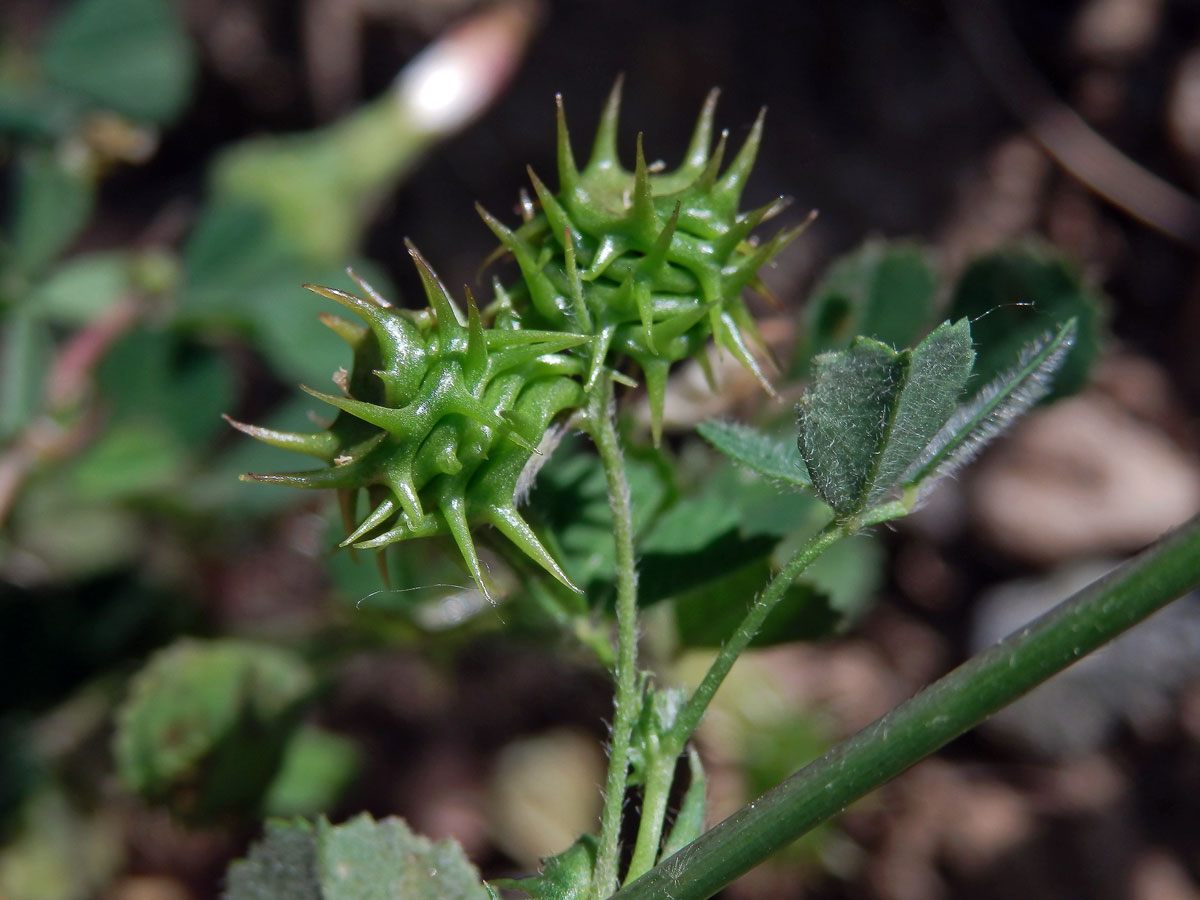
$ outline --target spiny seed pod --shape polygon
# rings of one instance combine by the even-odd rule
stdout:
[[[650,402],[654,443],[660,440],[666,379],[670,364],[690,356],[706,364],[705,347],[710,336],[743,364],[770,394],[774,393],[748,345],[767,351],[740,294],[746,286],[763,290],[755,274],[804,228],[784,229],[759,246],[751,242],[751,231],[788,205],[785,197],[743,214],[737,208],[761,141],[763,115],[759,116],[734,160],[722,171],[727,131],[712,145],[716,90],[705,101],[682,165],[673,171],[651,173],[638,135],[634,170],[622,168],[616,148],[621,83],[619,79],[604,109],[589,161],[579,170],[571,148],[561,97],[557,113],[558,194],[553,194],[532,170],[528,172],[541,210],[514,231],[480,208],[479,213],[520,267],[523,283],[510,293],[525,324],[546,329],[568,329],[593,336],[587,384],[589,388],[602,368],[630,357],[644,372]]]
[[[561,352],[589,341],[586,335],[525,329],[483,328],[476,305],[469,294],[466,322],[428,263],[410,246],[430,307],[418,312],[394,308],[362,281],[365,297],[311,285],[306,287],[350,309],[366,327],[329,315],[322,320],[354,349],[354,372],[335,377],[342,394],[303,390],[340,410],[328,431],[306,434],[282,432],[230,421],[238,429],[269,444],[315,456],[328,467],[299,473],[251,474],[244,479],[308,488],[337,489],[350,533],[342,545],[376,549],[401,540],[450,533],[479,589],[490,596],[470,531],[472,524],[489,523],[567,587],[573,585],[516,509],[526,470],[559,414],[581,406],[583,362]],[[371,510],[360,524],[353,525],[359,494],[365,490]]]
[[[404,539],[450,534],[480,590],[489,594],[470,528],[488,522],[563,584],[575,588],[515,508],[537,467],[537,446],[555,439],[554,423],[583,406],[599,375],[631,359],[645,373],[655,442],[660,439],[667,372],[673,363],[691,356],[706,364],[705,348],[710,337],[733,354],[773,394],[749,345],[764,346],[740,294],[746,286],[764,291],[755,274],[804,227],[780,232],[759,246],[750,237],[754,228],[787,205],[783,198],[744,214],[736,211],[761,138],[761,114],[734,160],[722,171],[726,133],[712,146],[716,92],[709,93],[683,164],[673,172],[650,172],[638,137],[635,169],[622,169],[615,149],[621,83],[617,82],[602,115],[591,158],[581,171],[574,162],[560,97],[557,123],[559,193],[555,195],[530,171],[540,211],[527,201],[525,224],[513,231],[480,209],[484,219],[518,263],[524,281],[506,292],[498,283],[487,329],[468,291],[466,320],[425,260],[410,246],[430,306],[422,311],[394,308],[362,281],[363,297],[328,288],[306,286],[352,311],[363,325],[325,314],[321,319],[354,349],[353,369],[334,376],[341,394],[306,391],[340,411],[328,430],[305,435],[230,422],[258,440],[318,458],[327,467],[305,472],[242,476],[257,481],[338,491],[349,535],[342,545],[376,549]],[[361,494],[366,493],[368,513],[357,521]]]

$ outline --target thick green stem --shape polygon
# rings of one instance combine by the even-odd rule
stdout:
[[[586,426],[593,439],[605,472],[616,550],[617,592],[616,600],[617,646],[615,669],[615,707],[596,868],[593,880],[594,897],[600,898],[610,895],[617,887],[622,817],[628,773],[631,732],[639,707],[637,660],[637,621],[636,582],[631,501],[612,405],[612,383],[607,374],[600,377],[589,398]]]
[[[983,653],[976,656],[870,726],[757,799],[617,893],[618,900],[704,900],[796,838],[903,771],[1053,675],[1200,583],[1200,521],[1198,517],[1161,542]]]

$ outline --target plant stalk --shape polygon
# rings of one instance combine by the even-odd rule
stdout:
[[[634,850],[625,879],[626,883],[633,881],[651,868],[657,860],[665,818],[679,751],[671,752],[671,746],[665,742],[658,750],[645,776],[642,811]]]
[[[788,843],[845,808],[1052,676],[1200,583],[1200,521],[1198,517],[1144,552],[1002,641],[967,662],[754,801],[617,893],[613,900],[705,900]]]
[[[616,601],[617,647],[614,675],[615,686],[614,715],[596,866],[592,884],[595,898],[608,897],[617,887],[624,799],[627,786],[631,731],[640,707],[637,665],[637,591],[630,493],[613,411],[611,377],[606,373],[599,378],[588,399],[587,428],[597,449],[605,473],[609,503],[612,513],[616,557],[617,589]]]
[[[660,750],[647,776],[642,814],[635,849],[626,878],[628,884],[654,866],[661,837],[676,760],[700,722],[710,702],[734,663],[758,633],[766,619],[798,576],[828,547],[847,534],[842,524],[831,522],[802,546],[789,562],[774,576],[754,601],[746,615],[731,636],[724,644],[700,683],[681,709],[668,734],[664,736]]]
[[[770,581],[753,603],[750,609],[730,638],[723,645],[701,681],[680,711],[666,743],[674,747],[676,756],[682,751],[688,739],[698,726],[708,705],[735,662],[758,633],[766,619],[798,576],[823,552],[840,539],[850,534],[841,523],[831,522],[803,545],[800,549]]]

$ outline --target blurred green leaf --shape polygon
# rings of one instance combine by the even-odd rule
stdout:
[[[277,817],[310,816],[329,811],[335,804],[357,774],[361,763],[361,754],[352,740],[307,726],[297,731],[286,746],[281,766],[264,799],[265,815]]]
[[[1031,241],[1023,245],[991,253],[974,260],[964,272],[955,289],[948,315],[969,318],[978,353],[972,389],[979,390],[1011,366],[1023,347],[1064,325],[1070,318],[1078,321],[1075,343],[1054,380],[1048,401],[1077,392],[1084,384],[1100,349],[1104,324],[1105,297],[1087,285],[1077,268],[1055,249]]]
[[[639,543],[639,603],[648,604],[698,587],[715,578],[723,577],[730,569],[769,555],[783,537],[821,522],[828,515],[825,506],[812,495],[811,487],[805,494],[779,490],[776,482],[720,456],[706,460],[683,500],[677,500],[648,524]],[[754,451],[765,451],[755,462],[773,472],[784,453],[779,439],[741,426],[736,437],[753,434]]]
[[[26,486],[14,515],[22,549],[36,558],[52,573],[55,583],[92,577],[111,572],[134,561],[144,548],[144,533],[141,523],[131,511],[116,506],[82,502],[69,478],[59,478],[55,472]]]
[[[20,141],[51,141],[67,134],[76,123],[77,110],[69,97],[36,80],[13,77],[9,72],[0,77],[0,135],[8,135]],[[8,48],[0,48],[1,55]]]
[[[743,466],[726,459],[707,467],[693,490],[714,495],[731,508],[737,511],[740,533],[745,537],[764,535],[782,538],[801,530],[807,530],[818,527],[827,519],[828,509],[809,489],[806,493],[790,490],[780,490],[776,483]],[[790,432],[788,443],[795,445],[794,427],[789,424],[786,429]],[[767,434],[767,440],[782,441],[778,434]]]
[[[770,574],[771,562],[789,558],[810,535],[828,520],[828,508],[811,493],[780,492],[772,482],[728,461],[707,472],[690,501],[672,508],[685,510],[678,518],[681,523],[700,518],[701,502],[731,511],[737,524],[734,531],[726,532],[694,554],[664,555],[644,551],[639,557],[639,596],[676,596],[677,614],[686,620],[685,640],[712,647],[725,640],[745,612],[738,604],[761,589]],[[855,617],[865,608],[877,588],[884,557],[876,540],[867,534],[840,540],[809,566],[802,584],[794,587],[769,620],[756,645],[814,638]],[[813,590],[819,596],[814,609],[803,608]],[[695,604],[684,612],[683,604]]]
[[[131,256],[121,250],[75,256],[57,266],[33,288],[26,302],[35,315],[55,322],[81,326],[99,319],[130,287]]]
[[[836,260],[812,293],[806,305],[805,325],[797,355],[795,374],[805,374],[813,358],[823,352],[846,348],[856,336],[869,337],[894,348],[912,346],[930,325],[936,288],[936,277],[927,260],[925,249],[914,243],[875,240]]]
[[[678,638],[686,647],[719,647],[727,640],[745,616],[747,606],[770,578],[768,559],[762,557],[705,583],[702,587],[676,595],[675,618]],[[790,641],[819,639],[833,633],[842,617],[831,607],[828,596],[805,581],[792,585],[766,620],[751,646],[767,646]]]
[[[26,718],[13,712],[22,705],[18,702],[14,703],[11,698],[6,705],[10,710],[0,717],[0,834],[12,834],[14,822],[26,799],[46,776],[42,762],[37,756]],[[0,608],[0,625],[11,625],[13,618],[5,608]],[[19,668],[13,667],[14,676],[23,674]],[[6,643],[0,631],[0,646]],[[0,664],[0,673],[6,667]],[[6,607],[17,601],[9,601]]]
[[[361,289],[351,282],[343,267],[348,261],[379,290],[394,297],[394,289],[376,266],[344,257],[337,265],[312,262],[284,240],[263,212],[250,204],[220,203],[210,208],[197,224],[184,251],[184,287],[180,311],[183,319],[210,327],[222,325],[240,328],[253,340],[282,378],[324,387],[334,371],[350,362],[350,350],[320,322],[319,314],[333,311],[334,304],[301,287],[305,283],[321,284],[357,292]]]
[[[0,441],[10,438],[23,428],[40,409],[45,378],[52,361],[53,351],[52,337],[46,324],[38,321],[24,309],[19,309],[0,320]]]
[[[111,817],[74,808],[63,790],[47,785],[37,792],[24,807],[17,830],[8,834],[0,852],[0,896],[14,900],[86,900],[100,895],[121,866],[123,853],[119,829]]]
[[[141,496],[168,489],[182,478],[186,462],[186,449],[159,423],[147,421],[121,423],[108,430],[69,471],[68,477],[80,501],[86,503],[106,503]]]
[[[703,491],[676,502],[656,517],[639,544],[639,553],[692,553],[702,550],[721,536],[737,530],[739,523],[739,511],[721,497],[709,492]]]
[[[693,588],[721,578],[732,568],[750,561],[766,558],[777,542],[777,538],[765,535],[743,537],[735,525],[716,535],[709,536],[706,542],[696,542],[691,548],[680,546],[666,550],[654,545],[644,548],[639,555],[639,604],[647,605],[669,597],[676,596]],[[690,504],[680,504],[681,516],[692,512]],[[697,531],[709,532],[702,520],[697,523]]]
[[[141,121],[163,125],[177,115],[187,101],[193,78],[194,61],[192,49],[171,0],[75,0],[54,25],[43,46],[41,56],[46,73],[55,84],[88,100],[92,105]]]
[[[837,542],[812,563],[805,572],[803,581],[811,585],[825,597],[829,606],[838,616],[839,631],[852,623],[867,611],[881,586],[888,557],[880,541],[873,534],[861,533]],[[786,557],[795,550],[790,546],[780,546],[775,558]],[[790,540],[797,545],[801,535],[797,534]]]
[[[94,200],[94,188],[88,175],[81,167],[71,167],[53,150],[45,148],[29,148],[20,154],[18,160],[16,198],[11,228],[14,257],[24,271],[32,275],[50,263],[69,245],[86,223],[92,211]]]
[[[390,91],[327,126],[306,132],[245,140],[228,148],[216,159],[212,171],[212,188],[219,201],[252,205],[268,216],[273,230],[303,258],[327,264],[339,263],[355,253],[372,212],[429,145],[432,135],[408,124],[405,110]]]
[[[815,759],[828,749],[830,742],[813,715],[787,716],[766,722],[756,721],[752,730],[748,730],[742,734],[742,768],[746,778],[745,793],[747,799],[752,799],[784,780],[801,766]]]
[[[615,554],[604,473],[593,456],[580,450],[580,441],[569,438],[557,450],[539,473],[530,501],[534,519],[544,526],[542,530],[548,548],[574,582],[590,591],[610,589],[615,576]],[[626,458],[627,477],[630,485],[635,531],[642,535],[660,511],[673,488],[669,483],[669,474],[653,462],[630,455]]]
[[[189,821],[203,823],[222,813],[257,813],[273,777],[277,774],[288,742],[315,688],[314,676],[300,658],[280,648],[230,639],[207,641],[184,639],[155,654],[131,682],[129,695],[119,711],[114,746],[118,772],[124,784],[147,799],[167,803],[176,814]]]
[[[297,265],[295,256],[272,228],[270,220],[260,209],[249,203],[216,203],[207,207],[193,228],[184,248],[183,260],[189,299],[199,314],[206,314],[238,311],[237,291],[284,266]]]
[[[212,438],[227,428],[220,415],[232,407],[234,392],[233,375],[225,361],[209,348],[191,343],[168,331],[142,327],[125,334],[110,350],[98,369],[97,378],[102,393],[109,405],[112,421],[122,423],[138,422],[175,441],[183,455],[200,453]]]
[[[320,818],[314,826],[302,821],[290,823],[268,822],[265,838],[253,846],[246,859],[235,862],[228,872],[225,900],[308,900],[380,900],[387,897],[408,900],[488,900],[489,894],[458,844],[448,840],[434,842],[413,833],[403,821],[394,817],[376,821],[365,813],[341,825],[332,825]]]
[[[318,870],[317,841],[314,826],[302,819],[290,822],[268,821],[265,825],[265,836],[252,846],[246,858],[235,861],[228,871],[223,900],[278,900],[283,897],[292,900],[326,900]]]

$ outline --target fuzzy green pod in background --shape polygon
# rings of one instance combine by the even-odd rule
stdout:
[[[340,410],[329,429],[305,435],[232,422],[236,427],[263,442],[316,457],[326,467],[305,472],[245,476],[266,483],[338,490],[349,534],[343,545],[377,549],[401,540],[450,534],[481,592],[492,594],[475,548],[471,527],[489,523],[568,588],[575,586],[516,509],[545,451],[549,453],[567,420],[586,405],[601,376],[627,380],[619,373],[631,365],[645,377],[655,442],[660,441],[666,378],[672,364],[692,356],[704,364],[710,336],[749,369],[768,392],[772,390],[750,346],[766,351],[741,296],[744,287],[763,289],[755,274],[801,230],[784,230],[757,246],[750,232],[786,205],[782,198],[743,214],[737,207],[761,140],[761,114],[734,160],[722,171],[726,133],[713,146],[714,90],[703,107],[683,164],[674,171],[651,173],[638,138],[635,168],[622,168],[615,148],[621,85],[618,81],[604,109],[591,157],[582,170],[575,164],[560,98],[557,117],[558,195],[530,171],[538,204],[525,203],[525,223],[512,230],[481,209],[485,221],[517,263],[523,280],[507,289],[496,284],[494,301],[481,312],[468,292],[465,317],[426,261],[411,247],[429,307],[418,311],[396,308],[360,280],[365,296],[309,286],[354,313],[361,325],[327,314],[322,320],[354,349],[353,369],[334,376],[341,393],[307,392]],[[359,499],[365,492],[368,512],[359,519]]]

